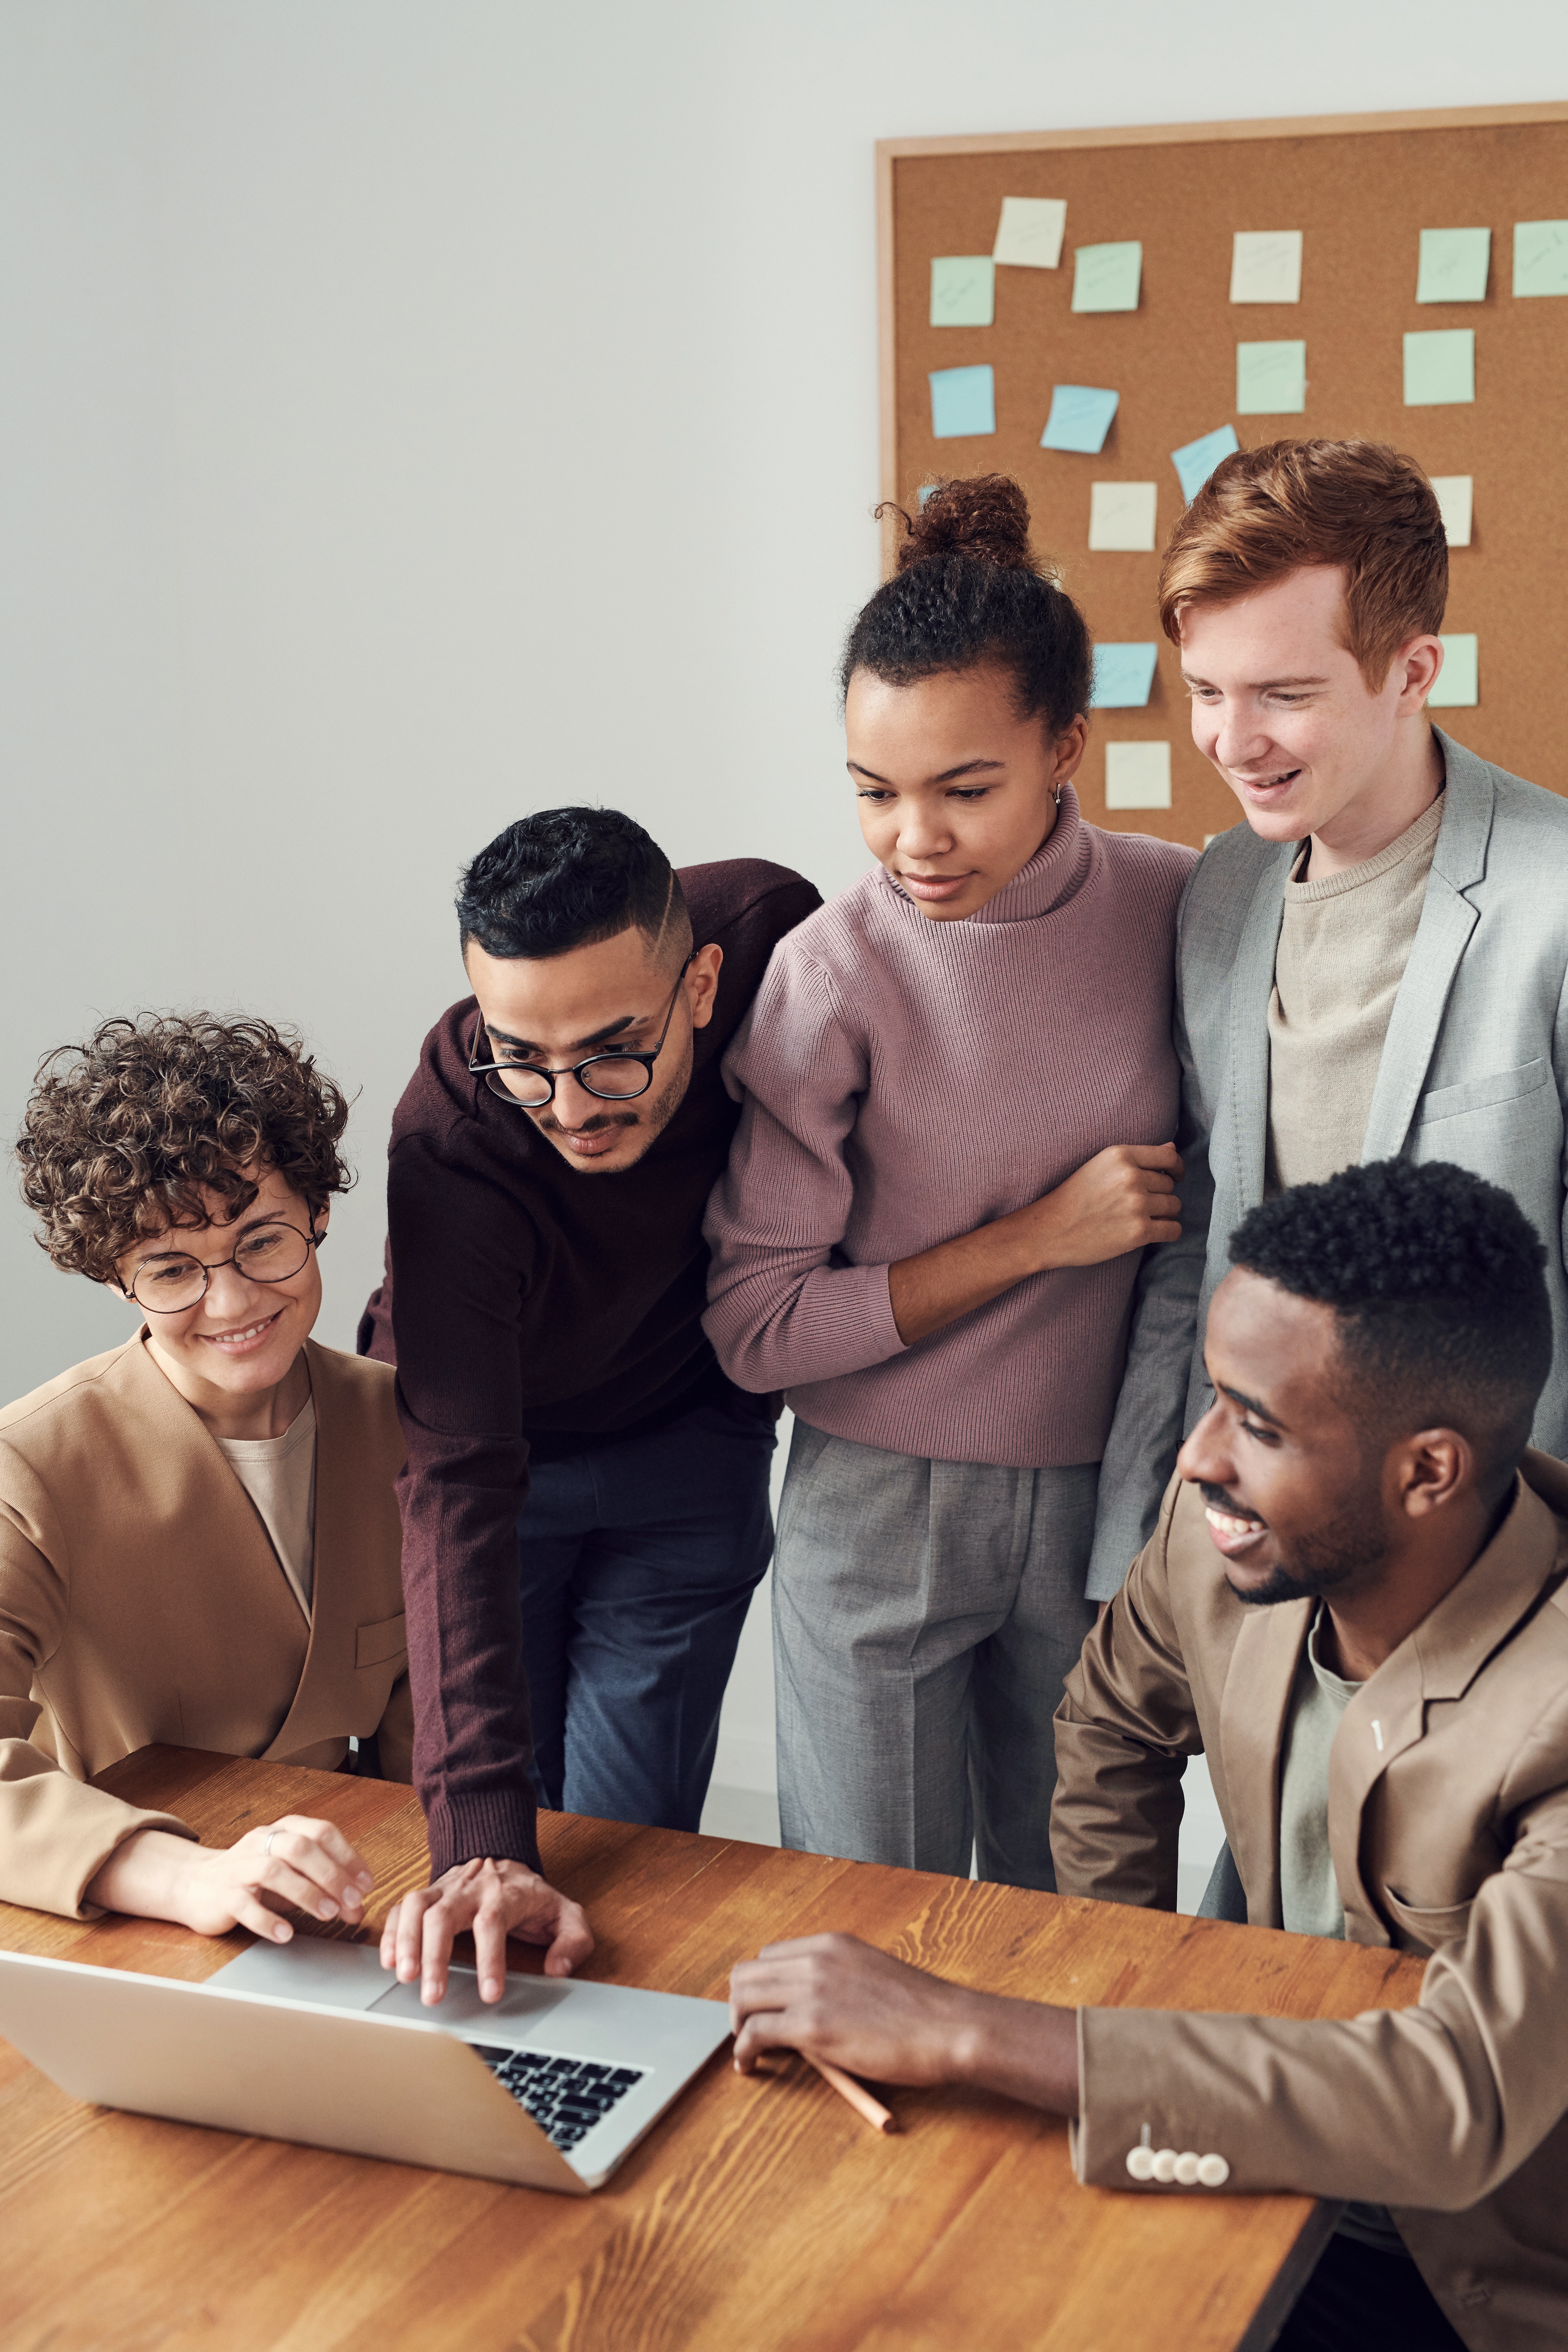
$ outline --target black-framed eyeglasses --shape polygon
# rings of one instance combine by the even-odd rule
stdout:
[[[163,1314],[184,1311],[196,1305],[206,1292],[212,1273],[232,1264],[246,1280],[259,1284],[278,1283],[300,1273],[325,1237],[324,1234],[304,1234],[286,1221],[254,1225],[243,1237],[230,1257],[209,1264],[182,1253],[172,1253],[142,1262],[126,1294],[146,1311]]]
[[[666,1042],[685,974],[695,959],[696,950],[683,964],[668,1003],[659,1037],[652,1049],[639,1052],[608,1051],[589,1055],[578,1064],[556,1068],[541,1066],[522,1060],[483,1060],[477,1052],[468,1066],[471,1075],[482,1076],[490,1091],[515,1107],[539,1110],[553,1100],[557,1077],[571,1074],[584,1091],[603,1100],[630,1100],[647,1092],[652,1084],[654,1066]],[[489,1036],[481,1023],[479,1035]]]

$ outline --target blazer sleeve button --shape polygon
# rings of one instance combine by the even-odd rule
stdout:
[[[1129,2150],[1125,2160],[1127,2171],[1134,2180],[1141,2183],[1148,2181],[1152,2176],[1155,2159],[1152,2149],[1145,2146],[1137,2146]]]
[[[1208,2153],[1203,2157],[1197,2167],[1196,2179],[1205,2187],[1215,2189],[1222,2187],[1229,2179],[1230,2168],[1226,2159],[1215,2153]]]
[[[1152,2169],[1152,2179],[1162,2184],[1169,2184],[1175,2179],[1178,2158],[1176,2151],[1168,2147],[1158,2150],[1155,2154]]]
[[[1184,2187],[1194,2185],[1198,2181],[1200,2170],[1200,2158],[1196,2153],[1189,2150],[1179,2155],[1174,2168],[1174,2179],[1177,2184]]]

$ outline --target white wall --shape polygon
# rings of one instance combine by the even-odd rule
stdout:
[[[377,1266],[384,1135],[424,1027],[459,985],[448,901],[458,862],[522,809],[580,797],[626,805],[683,860],[751,851],[796,863],[831,890],[859,869],[859,847],[840,776],[832,673],[841,630],[877,577],[872,141],[879,135],[1522,100],[1568,90],[1568,15],[1545,0],[1434,0],[1419,12],[1339,0],[1289,12],[1247,0],[1143,0],[1092,10],[1026,0],[685,0],[545,7],[520,0],[0,0],[0,755],[5,846],[0,973],[0,1107],[13,1128],[37,1055],[108,1011],[154,1005],[247,1006],[300,1024],[359,1100],[351,1139],[364,1183],[333,1224],[323,1337],[345,1342]],[[15,1394],[122,1332],[122,1309],[37,1256],[7,1183],[0,1232],[0,1394]]]

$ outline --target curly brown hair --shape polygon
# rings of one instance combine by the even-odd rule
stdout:
[[[309,1205],[313,1222],[331,1195],[346,1191],[353,1180],[336,1148],[347,1124],[349,1103],[296,1038],[255,1017],[224,1023],[206,1013],[106,1019],[84,1044],[57,1048],[39,1066],[16,1147],[24,1197],[39,1220],[38,1243],[57,1266],[106,1284],[117,1282],[117,1263],[135,1242],[173,1223],[203,1224],[209,1217],[204,1192],[217,1195],[229,1223],[251,1205],[259,1187],[242,1171],[258,1162],[278,1171]]]

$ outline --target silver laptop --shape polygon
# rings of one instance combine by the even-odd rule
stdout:
[[[433,2011],[381,1969],[375,1948],[298,1937],[283,1948],[257,1944],[201,1984],[0,1951],[0,2033],[72,2097],[159,2116],[574,2194],[598,2189],[729,2034],[728,2009],[721,2003],[578,1980],[512,1977],[499,2005],[481,2004],[473,1970],[452,1969],[447,1999]]]

